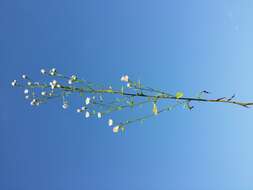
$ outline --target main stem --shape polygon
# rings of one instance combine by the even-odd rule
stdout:
[[[67,91],[71,91],[83,93],[99,93],[106,94],[104,93],[113,94],[117,94],[123,96],[140,97],[151,98],[155,100],[162,99],[167,99],[192,102],[192,101],[197,102],[206,102],[221,103],[225,103],[237,105],[242,106],[246,108],[248,108],[253,105],[253,102],[242,102],[234,101],[231,99],[222,98],[216,99],[208,99],[200,98],[184,97],[178,98],[175,96],[169,95],[165,93],[162,93],[158,95],[154,95],[144,94],[143,92],[139,93],[131,93],[119,91],[117,91],[109,89],[101,90],[91,89],[72,87],[66,86],[62,86],[63,89]]]

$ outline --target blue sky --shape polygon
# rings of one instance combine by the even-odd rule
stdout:
[[[193,96],[201,90],[210,90],[213,97],[230,96],[235,92],[238,99],[249,101],[253,99],[252,82],[253,56],[252,51],[253,45],[253,31],[252,16],[253,2],[249,0],[215,0],[211,1],[189,0],[171,1],[167,0],[89,1],[46,0],[42,1],[32,0],[14,1],[0,0],[0,62],[2,67],[0,71],[1,108],[0,115],[0,190],[41,190],[122,189],[153,190],[157,189],[218,190],[247,190],[253,188],[252,114],[253,110],[230,105],[206,104],[196,104],[194,110],[190,112],[182,109],[178,109],[147,121],[142,125],[132,125],[124,135],[114,135],[106,124],[106,118],[102,120],[91,119],[87,120],[75,113],[75,106],[65,111],[61,107],[61,101],[52,101],[37,108],[32,107],[25,101],[21,90],[11,88],[10,83],[13,79],[20,79],[21,74],[25,73],[36,79],[42,79],[38,71],[42,68],[48,69],[55,67],[63,73],[70,75],[75,73],[91,81],[119,87],[121,74],[127,74],[134,79],[139,79],[145,84],[172,92],[183,91],[186,95]]]

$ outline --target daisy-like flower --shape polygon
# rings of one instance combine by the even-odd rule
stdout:
[[[27,79],[28,78],[24,73],[22,76],[23,79]]]
[[[76,81],[77,80],[77,76],[76,75],[72,75],[70,79],[73,81]]]
[[[63,109],[67,109],[69,107],[68,103],[65,102],[62,106]]]
[[[85,117],[88,118],[90,117],[90,113],[87,111],[86,110]]]
[[[128,82],[129,80],[129,79],[128,75],[124,75],[121,77],[121,81],[124,82]]]
[[[112,131],[113,129],[113,133],[118,133],[120,128],[120,126],[116,126],[114,127],[113,127]]]
[[[46,73],[45,69],[42,69],[40,70],[41,74],[45,74]]]
[[[35,99],[34,99],[30,102],[31,106],[33,106],[37,104],[37,100]]]
[[[98,112],[97,115],[98,118],[100,119],[102,116],[101,112]]]
[[[24,94],[28,94],[29,92],[28,88],[27,90],[26,88],[24,91]]]
[[[88,96],[85,101],[86,105],[90,104],[90,100],[91,100]]]
[[[111,126],[113,125],[113,120],[111,119],[108,120],[108,125]]]
[[[56,71],[57,72],[55,68],[52,68],[49,72],[49,74],[53,76],[56,75]]]
[[[45,90],[44,92],[43,90],[41,93],[42,96],[45,96],[46,94]]]
[[[12,86],[16,86],[17,84],[17,80],[13,80],[11,83]]]
[[[72,84],[74,82],[72,80],[68,80],[68,84]]]
[[[53,88],[57,87],[57,82],[58,81],[54,80],[53,81],[49,83],[51,87],[51,89],[55,89]]]
[[[71,84],[77,80],[77,76],[76,75],[72,75],[68,81],[68,84]]]

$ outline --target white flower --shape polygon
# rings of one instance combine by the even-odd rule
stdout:
[[[72,82],[73,81],[77,80],[77,76],[76,75],[72,75],[71,78]]]
[[[86,108],[87,107],[83,106],[81,108],[82,111],[86,110]]]
[[[113,127],[112,131],[113,129],[113,133],[118,133],[120,128],[120,126],[116,126],[114,127]]]
[[[70,106],[66,103],[65,103],[62,105],[63,109],[66,109]]]
[[[61,85],[59,84],[56,85],[57,88],[61,88]]]
[[[56,80],[52,80],[54,81],[50,82],[51,89],[54,89],[57,85],[57,81]]]
[[[11,84],[12,86],[16,86],[17,84],[17,80],[13,80]]]
[[[87,111],[86,110],[85,117],[88,118],[90,117],[90,113]]]
[[[24,91],[24,94],[28,94],[29,92],[28,88],[27,90],[26,88]]]
[[[131,88],[131,84],[129,83],[127,83],[127,87],[130,88]]]
[[[54,89],[55,87],[51,81],[49,84],[51,87],[51,89]]]
[[[101,112],[98,112],[97,115],[98,118],[101,118],[102,116]]]
[[[29,96],[27,95],[26,94],[25,99],[29,99]]]
[[[128,82],[129,80],[129,79],[128,75],[124,75],[121,77],[121,81],[124,82]]]
[[[29,86],[33,85],[32,84],[32,82],[28,81],[27,84]]]
[[[23,79],[27,79],[27,77],[24,73],[22,76]]]
[[[40,70],[41,74],[45,74],[46,73],[45,69],[42,69]]]
[[[30,104],[33,106],[36,105],[37,100],[35,99],[33,99]]]
[[[68,84],[71,84],[77,80],[77,76],[76,75],[72,75],[68,81]]]
[[[45,96],[46,94],[45,90],[44,92],[43,90],[41,93],[42,96]]]
[[[111,119],[108,120],[108,125],[111,126],[113,125],[113,120]]]
[[[52,68],[49,72],[50,75],[54,76],[56,73],[56,69],[54,68]]]
[[[82,111],[82,110],[78,108],[77,111],[77,113],[81,113]]]
[[[90,104],[90,98],[88,96],[85,101],[86,105]]]

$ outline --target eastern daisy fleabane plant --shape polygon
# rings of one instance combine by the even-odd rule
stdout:
[[[117,119],[109,117],[107,120],[107,124],[114,134],[115,133],[124,132],[127,127],[134,123],[140,123],[152,117],[159,115],[160,113],[170,111],[175,108],[181,106],[186,109],[191,110],[195,107],[191,106],[193,102],[222,103],[237,105],[247,108],[253,105],[251,102],[240,102],[234,100],[235,96],[210,99],[203,97],[211,93],[207,91],[201,91],[197,96],[191,97],[186,97],[183,92],[170,93],[146,86],[139,81],[131,80],[127,74],[120,77],[120,81],[124,84],[119,88],[112,88],[112,86],[105,86],[93,83],[80,78],[76,75],[67,76],[60,73],[54,68],[49,70],[41,69],[40,72],[43,76],[47,77],[51,80],[48,82],[34,82],[31,78],[26,75],[21,75],[22,81],[13,80],[10,84],[14,87],[19,87],[24,89],[25,99],[29,100],[32,106],[38,106],[47,102],[53,99],[58,99],[62,100],[62,108],[65,109],[72,107],[70,106],[68,97],[73,94],[79,94],[82,101],[82,105],[76,109],[76,113],[83,113],[85,118],[95,118],[100,119],[105,116],[110,116],[115,112],[120,112],[123,110],[131,109],[141,107],[146,105],[150,105],[153,107],[147,113],[130,120],[121,121],[117,121]],[[165,106],[161,106],[162,102],[164,102]]]

